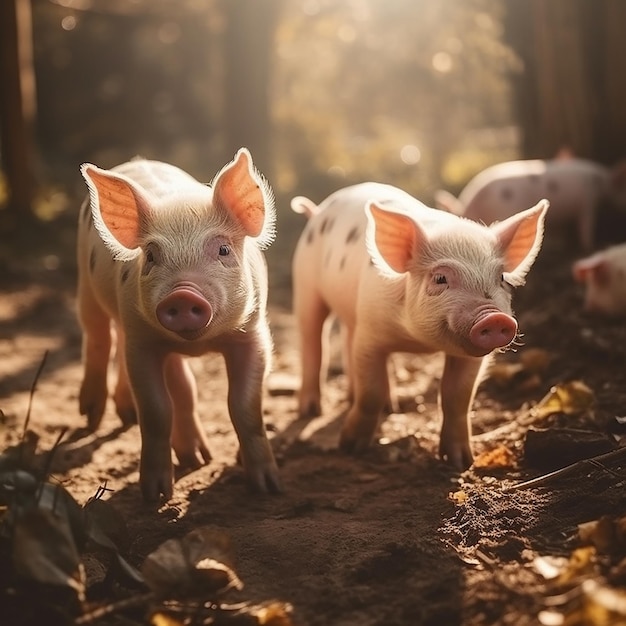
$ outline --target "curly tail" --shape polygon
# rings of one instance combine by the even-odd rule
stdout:
[[[319,212],[319,207],[314,202],[307,198],[303,196],[295,196],[291,201],[291,208],[294,212],[305,215],[308,220]]]

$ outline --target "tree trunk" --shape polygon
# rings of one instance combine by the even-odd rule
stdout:
[[[522,151],[525,158],[550,158],[563,148],[568,148],[577,155],[605,162],[613,162],[623,155],[626,144],[626,121],[622,113],[626,108],[626,86],[621,78],[620,61],[626,53],[626,41],[623,35],[623,26],[626,22],[626,4],[619,0],[507,0],[506,38],[522,61],[522,70],[515,78],[515,105],[522,132]]]
[[[34,144],[34,128],[36,108],[34,67],[33,62],[31,10],[30,0],[1,0],[0,5],[0,56],[3,84],[0,90],[0,125],[1,155],[9,189],[9,211],[4,217],[2,229],[13,229],[31,217],[34,188],[33,160]]]
[[[272,168],[272,125],[270,109],[270,96],[274,47],[274,35],[282,0],[223,0],[222,8],[226,19],[226,27],[223,36],[224,80],[225,160],[231,159],[240,147],[250,148],[254,162],[261,172],[271,180]]]

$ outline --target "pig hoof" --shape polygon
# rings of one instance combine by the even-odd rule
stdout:
[[[439,455],[441,459],[449,464],[454,469],[459,472],[462,472],[468,469],[473,463],[473,456],[470,450],[453,450],[447,451],[441,448]]]
[[[370,446],[370,441],[357,438],[353,438],[346,436],[342,434],[340,440],[339,445],[339,449],[343,452],[347,454],[356,455],[360,454],[366,451]]]
[[[196,470],[210,462],[212,458],[208,448],[200,448],[184,452],[180,452],[175,450],[178,461],[180,467],[185,469]]]
[[[169,500],[173,494],[173,482],[172,477],[168,475],[167,477],[144,479],[142,478],[140,482],[143,499],[148,503],[156,503]]]
[[[87,418],[87,426],[90,431],[95,432],[100,425],[104,412],[105,404],[86,405],[88,404],[81,402],[79,408],[81,415],[85,415]]]
[[[137,415],[134,406],[130,407],[125,407],[117,406],[117,414],[125,427],[131,426],[137,423]]]
[[[88,388],[88,385],[83,384],[80,391],[79,398],[79,408],[80,414],[87,416],[88,427],[91,431],[95,431],[99,426],[105,411],[107,396],[106,390],[102,393],[94,393],[93,390]]]
[[[261,470],[252,473],[248,473],[248,481],[251,488],[254,492],[261,493],[267,493],[278,494],[283,492],[282,483],[277,468],[273,467],[274,468],[269,468],[265,471]]]

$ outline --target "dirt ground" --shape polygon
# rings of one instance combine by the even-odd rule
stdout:
[[[228,595],[228,602],[276,600],[292,606],[291,621],[302,626],[549,624],[617,624],[625,621],[589,621],[590,583],[622,589],[626,578],[619,568],[623,545],[618,542],[595,552],[582,570],[556,584],[539,566],[547,561],[563,569],[580,542],[577,524],[606,516],[626,515],[624,457],[590,462],[532,488],[506,490],[520,481],[545,474],[579,458],[596,456],[620,443],[619,417],[626,417],[626,323],[583,314],[580,287],[571,280],[570,265],[579,252],[552,232],[525,286],[517,291],[514,302],[525,344],[517,351],[497,354],[495,374],[482,383],[475,402],[473,420],[475,454],[494,453],[460,477],[437,458],[439,420],[437,397],[442,358],[398,356],[394,365],[401,409],[383,422],[380,442],[361,458],[346,457],[336,449],[345,400],[345,378],[334,369],[325,389],[323,416],[305,423],[297,419],[295,394],[299,365],[293,318],[290,312],[289,259],[300,221],[283,216],[277,243],[268,252],[271,274],[271,317],[276,355],[264,407],[267,426],[282,473],[285,493],[274,497],[249,494],[236,460],[237,442],[226,411],[226,378],[220,357],[210,356],[192,361],[199,382],[200,408],[214,460],[202,469],[178,477],[173,500],[157,508],[142,503],[138,487],[139,432],[136,426],[123,431],[110,403],[100,430],[86,435],[77,397],[81,377],[79,329],[74,311],[73,219],[65,220],[2,243],[0,279],[0,451],[20,441],[35,373],[46,350],[49,354],[33,400],[29,427],[39,435],[38,457],[43,466],[62,428],[69,429],[55,452],[50,472],[82,506],[105,484],[105,499],[120,513],[128,529],[122,556],[136,567],[163,542],[208,524],[223,529],[231,538],[235,570],[245,587]],[[530,426],[572,435],[579,445],[591,431],[595,442],[574,451],[555,438],[533,455],[526,438],[533,407],[556,385],[581,380],[593,394],[593,406],[571,412],[557,411]],[[147,624],[141,611],[118,611],[94,621],[100,624]],[[89,599],[102,604],[136,593],[114,585],[98,592],[88,588]],[[618,239],[625,225],[608,220],[599,245]],[[540,349],[539,367],[523,356]],[[38,616],[32,623],[53,623]]]

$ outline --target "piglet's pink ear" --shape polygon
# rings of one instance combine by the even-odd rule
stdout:
[[[214,203],[228,211],[242,227],[246,235],[257,238],[260,243],[269,243],[273,237],[274,216],[273,201],[273,196],[266,182],[254,168],[251,156],[247,149],[241,148],[237,153],[234,160],[219,172],[213,183]]]
[[[142,217],[148,210],[148,203],[139,190],[125,177],[117,173],[102,169],[90,164],[82,164],[81,171],[89,189],[92,211],[95,225],[106,244],[119,257],[124,255],[119,248],[131,250],[138,248]]]
[[[572,267],[572,272],[575,279],[579,282],[585,283],[589,276],[593,278],[595,283],[602,286],[608,283],[609,276],[608,267],[606,260],[602,254],[596,254],[590,257],[576,261]]]
[[[526,275],[530,269],[540,249],[543,237],[545,216],[549,205],[549,201],[544,199],[532,208],[520,212],[498,223],[493,224],[490,228],[497,236],[499,247],[503,255],[504,263],[504,272],[508,274],[509,280],[513,286],[523,284]]]
[[[393,209],[382,206],[372,201],[365,207],[368,218],[368,231],[366,237],[368,248],[373,259],[376,263],[378,254],[391,269],[398,273],[408,272],[410,262],[414,255],[418,246],[426,240],[426,236],[418,225],[408,216]]]

